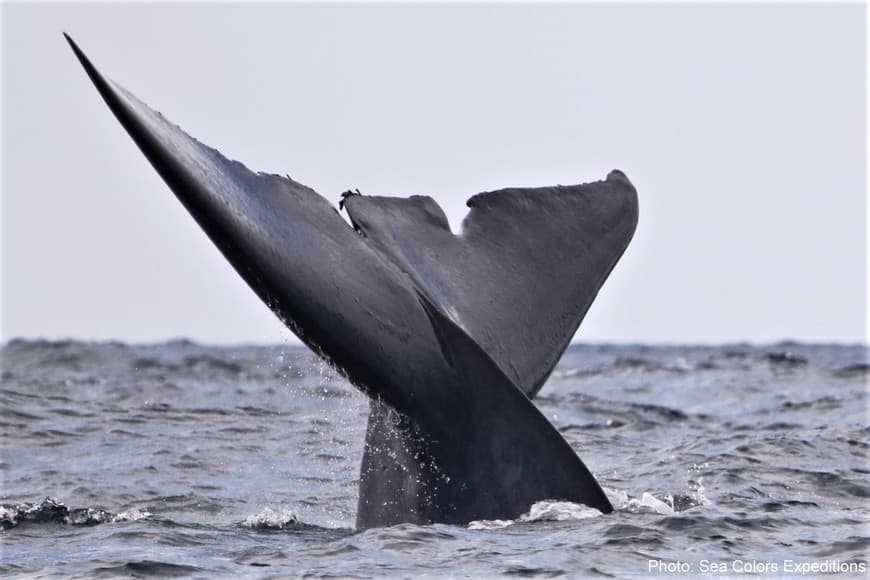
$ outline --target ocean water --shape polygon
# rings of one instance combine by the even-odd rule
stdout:
[[[467,526],[399,526],[356,533],[353,528],[368,402],[339,375],[304,348],[287,345],[212,347],[181,341],[150,345],[12,340],[3,347],[0,386],[0,505],[0,573],[35,576],[334,577],[645,576],[769,574],[801,578],[834,572],[861,578],[867,570],[870,479],[870,422],[867,399],[870,364],[867,347],[786,343],[764,346],[675,347],[580,345],[569,348],[536,401],[604,486],[617,510],[607,516],[579,505],[539,502],[517,521],[473,522]]]

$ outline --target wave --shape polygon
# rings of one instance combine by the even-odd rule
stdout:
[[[75,526],[91,526],[106,523],[112,523],[134,521],[146,518],[153,515],[147,511],[136,508],[115,514],[98,508],[83,508],[71,509],[63,503],[48,497],[39,504],[26,503],[15,505],[0,505],[0,528],[5,529],[15,528],[22,524],[65,524]]]
[[[325,529],[318,526],[301,521],[293,511],[285,507],[277,511],[269,507],[265,507],[259,512],[248,517],[239,524],[240,526],[257,530],[265,530],[295,531]]]

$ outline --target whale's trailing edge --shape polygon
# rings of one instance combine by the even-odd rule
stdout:
[[[605,181],[566,187],[503,190],[474,196],[460,235],[451,234],[440,209],[430,198],[413,197],[408,199],[349,196],[344,205],[359,235],[316,192],[288,178],[253,172],[188,136],[119,86],[104,78],[68,36],[71,47],[110,109],[196,221],[255,292],[307,344],[338,367],[355,385],[374,398],[361,477],[358,528],[406,522],[465,523],[474,519],[515,518],[537,500],[558,499],[583,503],[607,512],[612,509],[600,487],[570,447],[529,400],[549,375],[601,286],[629,242],[637,221],[637,193],[621,172],[612,172]]]

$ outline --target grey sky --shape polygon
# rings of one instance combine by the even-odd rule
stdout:
[[[848,5],[655,4],[461,5],[184,5],[3,5],[3,95],[2,336],[112,338],[141,342],[184,336],[208,342],[275,342],[289,335],[243,283],[157,176],[103,104],[60,35],[67,30],[100,69],[193,135],[256,170],[287,173],[334,201],[345,188],[386,195],[432,194],[458,229],[471,194],[502,187],[565,184],[602,179],[612,167],[624,170],[640,191],[640,223],[635,237],[574,339],[585,341],[694,342],[799,340],[866,341],[866,239],[865,6],[859,2]]]

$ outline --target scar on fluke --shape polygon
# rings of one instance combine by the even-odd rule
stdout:
[[[474,520],[514,519],[543,499],[582,503],[607,513],[613,509],[600,486],[574,450],[531,402],[557,363],[601,287],[626,248],[637,226],[637,192],[621,171],[612,171],[605,180],[566,186],[500,189],[471,196],[460,236],[452,233],[442,208],[430,197],[395,198],[344,192],[338,206],[349,213],[351,228],[328,201],[303,184],[253,172],[189,136],[121,87],[103,76],[67,35],[68,42],[106,104],[174,194],[249,286],[304,343],[333,364],[350,382],[372,398],[360,476],[357,525],[360,529],[406,522],[464,524]],[[399,427],[391,422],[391,414],[403,418]]]

